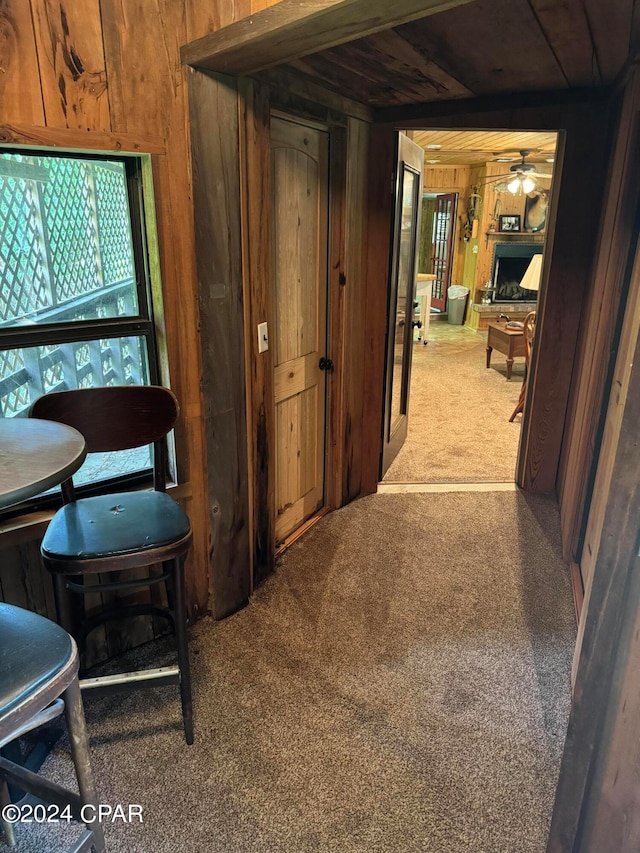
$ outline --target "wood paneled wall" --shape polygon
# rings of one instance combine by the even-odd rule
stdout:
[[[201,364],[198,335],[197,282],[195,258],[185,74],[180,64],[179,49],[183,44],[255,11],[248,0],[188,0],[184,4],[163,0],[123,0],[117,4],[106,0],[5,0],[0,6],[0,52],[2,69],[0,84],[0,138],[4,141],[32,139],[34,144],[93,149],[122,147],[122,136],[126,137],[125,150],[149,150],[144,141],[154,138],[167,153],[152,156],[163,308],[157,318],[164,374],[179,398],[182,412],[175,432],[179,480],[188,484],[186,506],[194,528],[194,545],[187,564],[188,607],[192,617],[209,609],[211,574],[210,536],[206,479],[205,430],[200,386]],[[4,566],[12,566],[10,583],[5,571],[2,590],[5,598],[51,614],[50,597],[36,592],[49,579],[39,580],[36,539],[30,543],[23,530],[20,545],[10,545],[16,538],[0,540]]]
[[[596,559],[602,522],[610,481],[610,470],[612,437],[608,436],[608,449],[596,473],[600,444],[605,427],[606,401],[611,389],[619,398],[621,389],[611,382],[629,284],[629,252],[633,252],[637,231],[634,215],[640,184],[639,124],[640,120],[640,73],[636,70],[626,87],[622,104],[604,204],[601,211],[598,253],[582,318],[571,401],[567,419],[567,440],[564,445],[558,480],[564,557],[583,564],[588,577]],[[584,533],[591,503],[591,513],[588,530]]]
[[[626,376],[620,374],[621,392],[626,399],[618,421],[616,446],[611,448],[610,478],[611,486],[606,497],[601,541],[596,561],[588,607],[583,608],[584,643],[579,662],[547,852],[562,853],[566,851],[636,853],[640,843],[640,812],[638,808],[638,747],[640,716],[640,561],[638,555],[638,530],[640,526],[640,457],[638,453],[638,436],[640,432],[640,343],[636,332],[625,340]],[[626,256],[631,271],[633,300],[637,301],[640,259],[635,246]],[[634,227],[637,240],[637,208],[621,224]]]

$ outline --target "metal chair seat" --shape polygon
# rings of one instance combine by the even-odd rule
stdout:
[[[73,653],[73,645],[70,635],[55,623],[34,613],[0,603],[0,730],[4,727],[3,721],[9,719],[14,710],[40,689],[44,689],[58,673],[68,665]]]
[[[94,806],[88,814],[96,814],[97,799],[91,772],[83,709],[78,679],[78,656],[75,642],[60,626],[39,615],[8,604],[0,604],[0,748],[5,746],[27,732],[59,716],[64,710],[79,790],[79,795],[41,777],[4,756],[0,756],[0,806],[9,804],[8,782],[50,803],[69,805],[75,820],[82,821],[82,808],[86,805]],[[100,823],[92,823],[71,849],[78,852],[93,849],[98,853],[105,851],[104,837]],[[0,821],[8,843],[12,847],[15,843],[13,826]]]

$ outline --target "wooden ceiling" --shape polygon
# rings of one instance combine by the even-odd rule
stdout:
[[[471,3],[293,61],[291,67],[329,88],[374,107],[466,98],[515,92],[557,90],[606,84],[614,80],[626,62],[629,53],[634,1],[627,0],[566,0],[561,3],[546,3],[541,0],[477,0]]]
[[[253,74],[269,68],[286,68],[342,95],[373,108],[505,94],[596,87],[612,83],[639,48],[640,0],[424,0],[285,0],[183,47],[182,58],[184,63],[230,74]]]
[[[427,130],[429,131],[413,131],[412,137],[415,142],[425,149],[425,163],[431,165],[470,165],[495,161],[502,156],[512,159],[504,164],[507,171],[512,164],[520,161],[520,150],[530,150],[531,154],[527,158],[527,162],[545,165],[544,171],[551,171],[554,166],[545,161],[555,157],[556,133],[526,132],[453,131]]]

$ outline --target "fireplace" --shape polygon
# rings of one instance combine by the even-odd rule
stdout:
[[[492,302],[499,303],[536,302],[538,292],[520,288],[520,283],[534,254],[542,253],[543,246],[539,244],[515,243],[497,243],[494,250],[492,273]]]

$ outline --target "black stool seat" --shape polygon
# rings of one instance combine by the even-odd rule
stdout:
[[[0,718],[11,711],[59,673],[68,663],[73,653],[72,641],[68,633],[57,624],[37,614],[6,604],[0,604]]]
[[[188,536],[191,528],[189,519],[179,505],[166,493],[154,491],[115,493],[83,499],[64,505],[51,520],[42,542],[42,553],[46,557],[68,561],[92,559],[98,557],[113,557],[150,550],[177,542]],[[69,572],[71,567],[67,564],[64,571]]]

